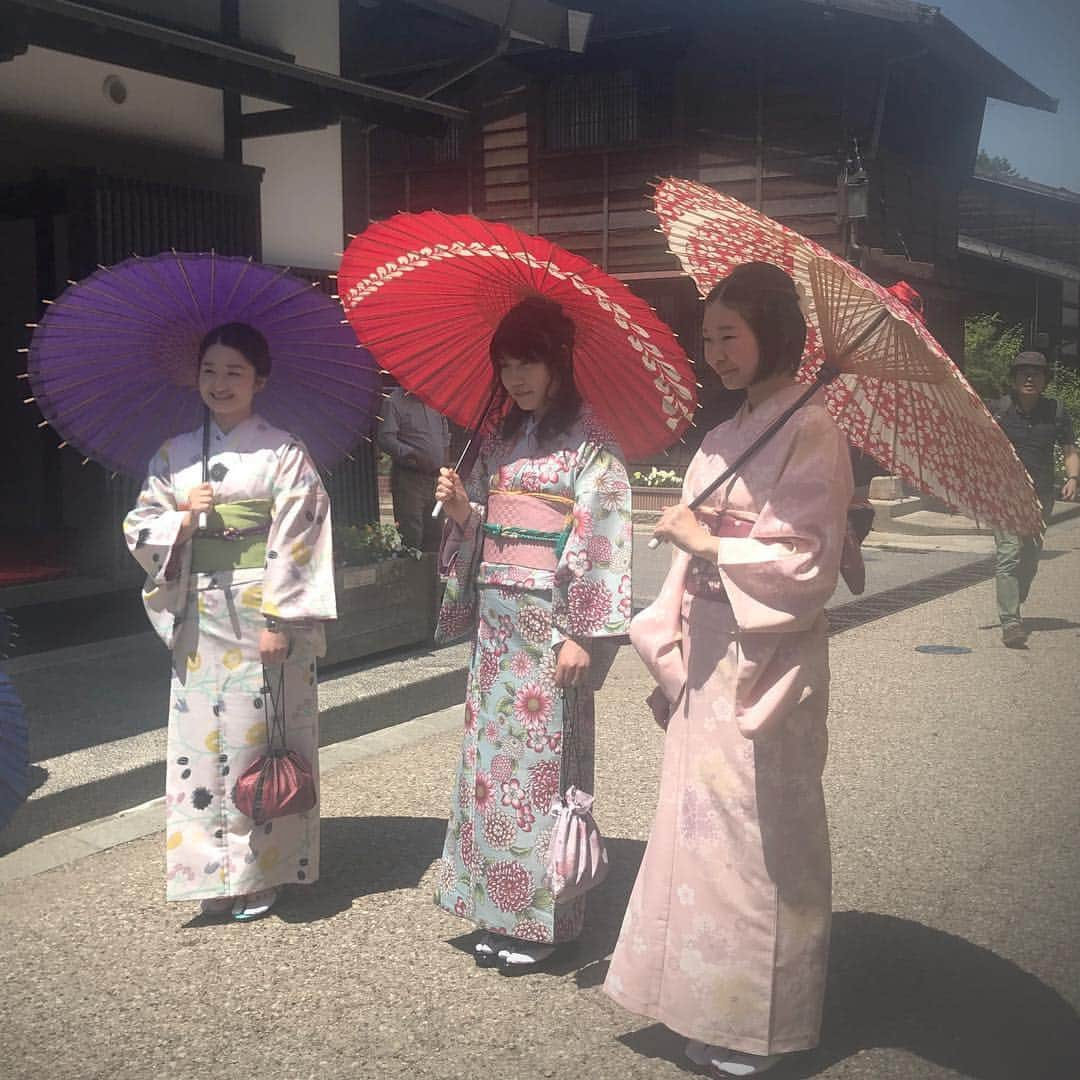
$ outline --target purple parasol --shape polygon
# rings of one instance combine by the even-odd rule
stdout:
[[[370,354],[359,345],[339,306],[311,283],[244,258],[170,252],[147,258],[133,257],[110,268],[104,267],[69,288],[51,305],[35,331],[29,351],[28,375],[39,410],[67,443],[111,470],[142,478],[151,457],[166,438],[199,427],[205,412],[196,388],[197,347],[207,331],[226,322],[246,322],[266,337],[274,370],[265,388],[256,398],[255,410],[269,422],[302,438],[318,464],[327,468],[340,460],[371,427],[380,397],[378,370]]]

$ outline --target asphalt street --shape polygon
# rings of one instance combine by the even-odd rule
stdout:
[[[598,702],[597,813],[613,856],[614,872],[592,898],[585,936],[546,973],[509,980],[471,964],[467,927],[431,904],[432,862],[438,857],[459,736],[453,708],[330,748],[323,793],[323,878],[316,886],[289,891],[269,919],[249,925],[206,923],[188,906],[163,902],[161,827],[121,844],[116,822],[98,827],[99,849],[46,872],[9,875],[0,889],[6,969],[0,1048],[3,1075],[14,1078],[303,1078],[612,1077],[655,1080],[691,1075],[678,1035],[618,1008],[600,989],[652,815],[663,737],[641,705],[649,683],[635,656],[624,650]],[[780,1080],[815,1077],[867,1080],[1069,1080],[1080,1075],[1080,877],[1077,703],[1080,698],[1080,521],[1055,526],[1027,612],[1033,632],[1028,650],[1004,650],[993,620],[993,582],[985,581],[833,636],[831,747],[826,779],[834,857],[834,930],[824,1032],[819,1050],[794,1056],[770,1074]],[[916,651],[929,641],[971,650],[947,656]]]

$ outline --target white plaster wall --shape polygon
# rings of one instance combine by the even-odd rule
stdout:
[[[340,125],[334,125],[324,130],[244,141],[244,162],[266,168],[262,188],[263,256],[264,262],[325,269],[336,268],[343,241],[343,200]],[[338,0],[241,0],[241,34],[246,38],[294,54],[298,65],[337,75],[340,71],[339,16]],[[280,107],[270,103],[244,99],[244,112]]]
[[[222,97],[219,91],[32,46],[26,53],[0,65],[0,114],[95,131],[103,135],[135,138],[219,159],[223,153],[223,118]],[[114,103],[103,94],[103,82],[111,73],[120,76],[128,89],[128,98],[121,106]]]

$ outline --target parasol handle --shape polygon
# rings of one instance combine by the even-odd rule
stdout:
[[[688,504],[691,510],[698,509],[711,494],[735,475],[784,425],[801,408],[817,393],[819,389],[833,381],[839,374],[839,370],[828,365],[823,364],[816,374],[814,383],[790,406],[773,421],[766,429],[722,474],[707,485],[705,489]],[[648,549],[654,550],[660,546],[661,539],[655,536],[648,542]]]
[[[493,390],[482,410],[477,421],[473,426],[473,432],[465,446],[454,467],[454,471],[461,475],[464,467],[470,470],[479,454],[480,442],[477,437],[480,429],[494,401],[497,390],[497,385]],[[436,501],[430,517],[436,520],[444,510],[442,501]]]
[[[209,466],[208,462],[210,441],[210,408],[205,407],[202,443],[202,480],[204,484],[209,482]],[[198,530],[205,530],[207,526],[207,515],[205,511],[198,515]]]

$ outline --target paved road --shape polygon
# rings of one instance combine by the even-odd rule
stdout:
[[[663,738],[640,707],[648,679],[627,652],[601,695],[598,712],[598,815],[613,848],[613,874],[592,899],[585,937],[550,973],[510,980],[472,966],[464,926],[434,909],[429,898],[458,741],[452,715],[365,736],[370,753],[344,754],[324,777],[324,879],[314,888],[292,890],[271,918],[248,926],[191,922],[192,908],[164,904],[160,831],[0,888],[6,970],[0,1061],[11,1080],[169,1077],[174,1080],[393,1078],[586,1077],[664,1080],[688,1076],[678,1037],[617,1007],[599,990],[653,812]],[[826,778],[833,841],[836,915],[825,1026],[820,1050],[794,1057],[771,1074],[778,1080],[815,1077],[849,1080],[1069,1080],[1080,1075],[1080,879],[1078,750],[1080,522],[1057,527],[1029,607],[1034,631],[1028,651],[1004,651],[992,623],[992,583],[986,582],[837,635],[832,640],[831,756]],[[972,652],[945,657],[915,653],[928,629]]]

